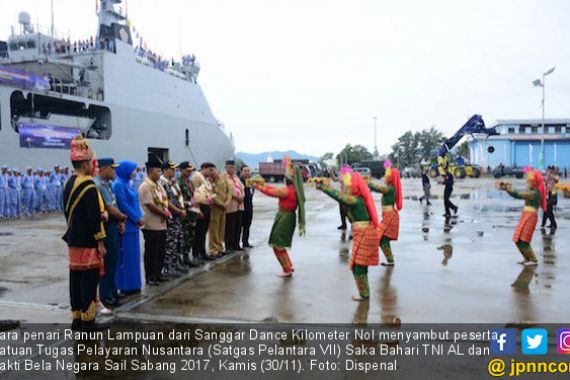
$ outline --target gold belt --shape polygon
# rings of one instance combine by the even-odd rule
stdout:
[[[352,222],[352,228],[365,228],[369,226],[370,224],[370,222],[368,221],[355,221],[357,222]]]
[[[384,206],[383,204],[382,209],[384,211],[389,211],[394,210],[394,206],[392,205],[388,205]]]
[[[526,212],[534,212],[536,213],[538,211],[537,208],[536,208],[532,206],[524,206],[524,207],[523,211]]]

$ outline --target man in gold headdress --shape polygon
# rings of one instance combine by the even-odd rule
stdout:
[[[103,221],[105,213],[102,199],[92,178],[95,156],[84,136],[78,135],[71,143],[71,161],[74,168],[74,172],[65,185],[63,193],[64,211],[67,222],[67,230],[62,239],[68,244],[69,250],[70,286],[70,298],[72,317],[72,329],[93,330],[109,327],[95,322],[97,289],[100,276],[103,270],[103,257],[106,253],[104,242],[106,236]]]

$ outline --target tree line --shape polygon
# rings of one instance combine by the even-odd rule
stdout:
[[[432,162],[435,158],[435,153],[446,139],[443,133],[434,127],[415,132],[408,131],[401,135],[391,147],[391,151],[387,156],[398,168],[411,167],[419,167],[422,162]],[[346,164],[351,165],[365,160],[369,160],[373,159],[373,155],[365,146],[347,144],[336,156],[331,151],[321,157],[321,162],[334,157],[339,165]],[[468,157],[468,151],[467,141],[457,147],[457,152],[465,157]]]

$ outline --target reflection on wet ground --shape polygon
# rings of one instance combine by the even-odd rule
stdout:
[[[401,216],[400,240],[391,244],[397,261],[394,268],[370,267],[371,300],[367,303],[354,303],[349,299],[355,291],[352,275],[348,268],[351,246],[350,233],[337,230],[339,222],[338,205],[331,199],[311,188],[307,188],[307,237],[295,237],[291,255],[296,270],[293,279],[276,278],[279,267],[267,242],[276,206],[274,199],[255,195],[254,202],[256,207],[252,235],[257,241],[248,258],[239,257],[215,266],[177,286],[163,286],[150,292],[146,288],[139,302],[119,313],[122,318],[184,322],[200,320],[207,321],[357,322],[467,322],[531,323],[536,322],[566,322],[570,309],[566,299],[570,282],[570,257],[565,254],[569,245],[570,201],[560,197],[558,208],[559,230],[536,231],[532,245],[539,259],[539,266],[531,270],[516,264],[520,257],[511,239],[522,209],[522,203],[498,192],[491,179],[457,181],[452,199],[459,207],[458,217],[447,220],[443,217],[442,187],[434,184],[433,193],[439,196],[429,208],[416,200],[422,194],[420,181],[404,180],[405,201]],[[57,215],[36,220],[0,223],[0,320],[9,318],[46,321],[66,320],[68,316],[68,285],[64,243],[60,239],[65,221]],[[524,187],[524,181],[515,181],[515,186]]]
[[[355,290],[348,264],[351,244],[349,233],[336,230],[338,223],[338,210],[331,200],[309,189],[309,197],[325,204],[323,211],[309,219],[306,238],[295,238],[291,254],[296,270],[293,278],[284,280],[276,277],[279,267],[265,241],[258,242],[246,265],[243,260],[235,260],[219,266],[209,273],[195,278],[150,303],[141,306],[136,312],[140,314],[151,314],[160,309],[162,315],[189,318],[207,318],[237,320],[296,322],[347,322],[362,323],[383,322],[387,323],[414,322],[489,322],[512,323],[561,322],[567,319],[570,308],[564,301],[570,281],[568,270],[570,259],[556,255],[556,247],[570,243],[564,222],[555,234],[536,232],[533,245],[541,264],[536,268],[525,268],[515,263],[521,259],[511,239],[522,208],[521,203],[495,191],[491,180],[472,180],[457,183],[455,201],[459,207],[458,217],[445,220],[442,200],[434,200],[431,207],[423,206],[417,201],[408,198],[401,213],[400,240],[392,244],[397,266],[392,268],[370,267],[371,300],[365,303],[354,303],[349,299]],[[570,214],[569,202],[564,199],[559,204],[559,218]],[[420,187],[410,181],[405,181],[405,189],[412,192]],[[487,186],[491,189],[479,189],[474,186]]]

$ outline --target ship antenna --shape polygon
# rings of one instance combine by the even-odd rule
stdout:
[[[55,1],[51,0],[51,37],[54,38],[54,2]]]

